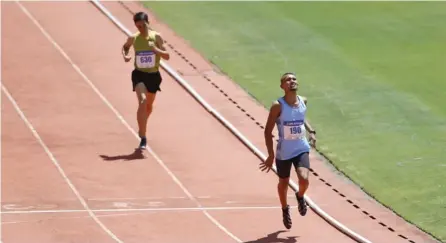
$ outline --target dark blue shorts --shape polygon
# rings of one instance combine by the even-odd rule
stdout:
[[[294,166],[297,171],[297,168],[302,167],[309,169],[310,169],[309,152],[305,152],[298,155],[297,156],[287,160],[280,160],[276,159],[276,163],[277,173],[279,177],[283,179],[286,178],[290,177],[291,169],[291,168],[294,164]]]

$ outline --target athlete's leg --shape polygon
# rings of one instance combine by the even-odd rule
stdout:
[[[282,208],[284,208],[288,205],[287,202],[287,194],[292,164],[292,160],[280,160],[276,159],[276,166],[279,179],[277,187],[277,190]]]
[[[309,186],[309,169],[304,167],[298,167],[296,172],[297,172],[298,179],[299,183],[299,190],[298,195],[301,199],[304,196]]]
[[[153,105],[156,97],[156,93],[147,92],[146,94],[147,102],[146,106],[147,118],[148,119],[152,113],[153,109]]]
[[[282,210],[283,222],[286,228],[289,229],[291,228],[292,224],[291,218],[289,212],[289,206],[287,202],[287,194],[292,163],[290,160],[276,160],[276,166],[279,178],[279,181],[277,186],[277,190]]]
[[[296,194],[296,198],[298,202],[298,207],[299,213],[303,216],[307,215],[306,214],[307,210],[306,204],[304,198],[305,192],[307,191],[309,184],[308,175],[309,177],[309,169],[304,167],[298,167],[296,171],[298,176],[299,186],[299,190]]]
[[[155,73],[152,73],[148,74],[148,79],[145,83],[146,88],[147,92],[146,94],[147,100],[147,104],[146,108],[147,112],[147,117],[151,117],[150,116],[153,110],[153,106],[156,96],[157,92],[161,90],[160,88],[161,80],[162,80],[161,76],[159,72]]]
[[[309,170],[310,166],[309,157],[309,153],[305,152],[307,153],[303,153],[296,157],[293,161],[294,166],[295,166],[299,184],[299,190],[296,194],[296,198],[298,202],[298,208],[301,215],[303,216],[305,215],[307,210],[306,205],[304,200],[304,196],[309,186]]]
[[[279,178],[279,183],[278,181],[277,189],[280,201],[282,208],[284,208],[288,205],[287,202],[287,196],[289,181],[289,177],[285,178]]]
[[[143,82],[139,82],[135,87],[135,91],[137,96],[138,102],[137,116],[138,126],[138,134],[139,136],[142,140],[140,146],[143,147],[145,146],[146,140],[145,142],[146,136],[146,128],[148,116],[147,109],[149,98],[147,95],[147,91],[146,87]]]

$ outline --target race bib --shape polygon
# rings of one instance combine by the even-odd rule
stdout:
[[[301,121],[285,121],[283,125],[284,139],[289,140],[293,140],[300,139],[304,138],[306,134],[306,130],[303,122]]]
[[[142,51],[136,53],[136,63],[139,69],[140,68],[152,68],[155,66],[156,54],[152,51]]]

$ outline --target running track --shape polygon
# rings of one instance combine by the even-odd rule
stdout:
[[[2,243],[123,242],[312,242],[354,242],[331,226],[311,210],[302,218],[293,207],[293,228],[287,232],[283,226],[276,191],[276,175],[272,172],[266,174],[258,170],[259,159],[185,91],[179,84],[163,71],[164,80],[148,128],[150,150],[140,154],[134,153],[138,140],[136,136],[136,99],[131,90],[130,73],[133,65],[124,63],[120,55],[120,49],[126,36],[90,2],[2,2],[2,239]],[[320,160],[312,154],[313,171],[309,195],[321,208],[354,231],[374,242],[430,242],[428,237],[369,199],[353,186],[340,179]],[[176,70],[216,109],[264,152],[263,134],[260,128],[266,118],[266,111],[229,80],[214,71],[208,63],[162,23],[155,21],[154,25],[166,39],[173,58],[167,63]],[[105,6],[130,30],[134,31],[130,11],[142,10],[137,3],[103,2]],[[296,202],[290,189],[290,205],[295,206]]]

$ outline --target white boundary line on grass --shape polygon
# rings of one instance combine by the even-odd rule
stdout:
[[[16,2],[45,36],[53,45],[64,57],[72,66],[84,80],[95,92],[101,99],[113,112],[118,118],[137,139],[139,139],[137,132],[130,126],[122,116],[105,97],[98,89],[93,83],[81,70],[71,59],[65,52],[56,42],[45,30],[31,14],[27,11],[25,7],[18,2],[18,0],[15,0]],[[182,190],[187,196],[187,197],[197,205],[197,207],[202,208],[201,204],[185,187],[180,181],[173,173],[165,164],[161,158],[148,146],[146,146],[146,149],[173,180]],[[213,223],[230,237],[238,243],[242,243],[243,241],[233,234],[221,224],[205,210],[202,210],[203,214]],[[119,240],[115,237],[114,239]],[[113,232],[108,232],[111,234]]]
[[[266,156],[257,148],[243,135],[228,121],[202,98],[188,82],[184,79],[168,65],[163,61],[161,61],[161,67],[163,68],[201,104],[204,108],[221,122],[251,150],[254,153],[263,161],[266,161]],[[337,229],[359,242],[364,243],[371,243],[371,241],[353,231],[332,217],[320,208],[317,204],[313,202],[309,196],[305,196],[305,199],[311,208],[319,215]],[[129,37],[132,33],[118,20],[97,0],[89,0],[100,10],[119,28]],[[290,180],[290,186],[294,191],[298,191],[298,185],[292,180]],[[277,173],[276,165],[273,165],[273,171]]]

